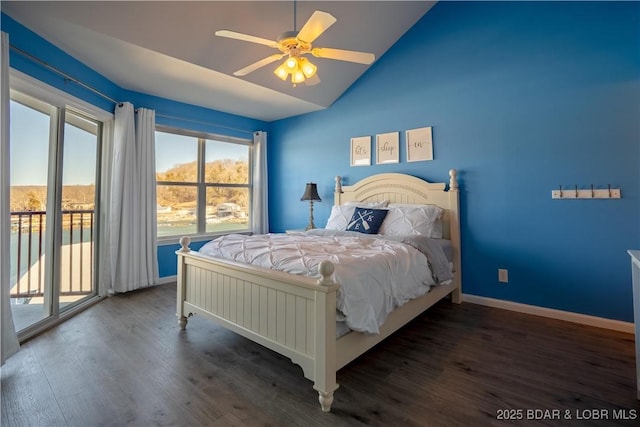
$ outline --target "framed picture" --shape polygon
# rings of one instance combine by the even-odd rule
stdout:
[[[350,166],[369,166],[371,163],[371,136],[365,136],[359,137],[351,138],[351,145]]]
[[[423,127],[425,128],[414,129],[406,131],[406,144],[407,162],[411,162],[433,160],[432,127]]]
[[[376,163],[378,164],[399,163],[399,132],[393,132],[389,133],[381,134],[376,135],[376,149],[377,153],[376,158]]]

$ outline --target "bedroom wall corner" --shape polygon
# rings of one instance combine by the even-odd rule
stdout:
[[[404,172],[432,181],[446,181],[449,168],[460,170],[463,293],[627,322],[632,321],[631,288],[627,249],[640,245],[640,182],[637,177],[640,154],[640,2],[439,2],[328,109],[272,123],[270,210],[272,231],[303,227],[308,207],[298,200],[307,181],[317,182],[322,202],[314,204],[316,225],[321,226],[329,217],[335,175],[341,175],[347,185],[373,173]],[[400,131],[400,164],[379,165],[360,167],[349,167],[349,138]],[[403,131],[424,126],[433,126],[434,161],[406,163]],[[552,200],[550,192],[559,186],[588,188],[592,184],[597,188],[621,188],[623,197],[617,200]],[[497,281],[497,268],[509,269],[509,283],[505,286]]]

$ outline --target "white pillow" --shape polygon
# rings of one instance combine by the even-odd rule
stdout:
[[[350,220],[355,210],[356,206],[339,205],[332,207],[331,213],[326,225],[325,229],[332,230],[336,230],[345,231]]]
[[[434,223],[432,231],[431,238],[436,238],[440,239],[443,238],[443,227],[442,214],[440,214]],[[437,205],[427,204],[422,205],[414,204],[410,204],[392,203],[387,206],[392,207],[415,207],[420,206],[424,207],[433,206]]]
[[[432,230],[431,235],[432,238],[442,239],[443,237],[443,222],[441,218],[441,217],[438,219],[434,221]]]
[[[384,200],[382,201],[364,202],[352,201],[346,202],[342,205],[349,206],[368,208],[376,208],[374,209],[385,208],[389,204],[389,200]]]
[[[443,213],[443,209],[435,205],[410,205],[390,204],[389,211],[379,231],[380,234],[391,236],[418,235],[435,238],[442,238],[442,226],[437,227],[436,223],[441,219]]]

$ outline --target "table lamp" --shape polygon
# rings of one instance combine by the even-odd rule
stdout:
[[[306,186],[305,191],[303,195],[300,200],[303,201],[309,201],[310,205],[309,214],[309,223],[305,230],[315,229],[315,226],[313,220],[313,205],[314,201],[322,201],[318,194],[317,187],[316,183],[307,183]]]

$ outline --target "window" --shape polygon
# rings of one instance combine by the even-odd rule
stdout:
[[[158,127],[155,134],[156,142],[157,214],[158,237],[174,237],[192,234],[216,234],[220,233],[249,231],[251,208],[251,188],[250,157],[252,141],[183,131]]]

